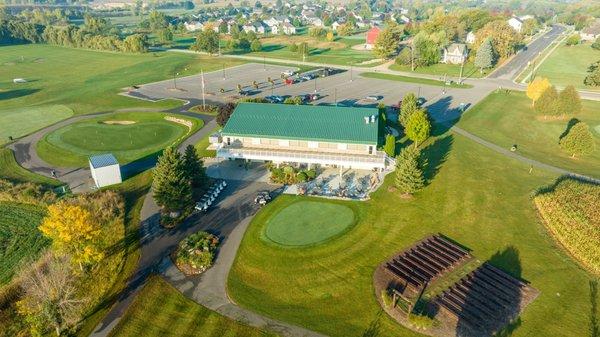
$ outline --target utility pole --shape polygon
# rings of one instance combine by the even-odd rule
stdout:
[[[316,95],[317,91],[317,76],[315,76],[314,81],[314,92]]]
[[[222,67],[222,75],[224,81],[226,79],[225,74],[225,64],[223,64]]]
[[[461,84],[462,84],[463,71],[464,67],[465,60],[463,60],[463,62],[461,64],[460,72],[459,77],[459,79],[458,83]]]
[[[414,71],[414,47],[411,43],[410,47],[411,51],[411,71]]]
[[[173,77],[174,89],[177,89],[176,76],[180,74],[176,72],[174,72]]]
[[[336,107],[337,105],[337,88],[334,88],[334,101]]]
[[[350,80],[352,83],[353,79],[353,73],[352,75],[353,71],[353,65],[351,62],[350,67]]]

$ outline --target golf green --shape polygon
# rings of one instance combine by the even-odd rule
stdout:
[[[277,213],[267,221],[267,225],[265,231],[266,238],[278,244],[288,246],[301,246],[310,245],[322,242],[343,232],[355,223],[355,218],[353,210],[349,207],[333,203],[313,201],[301,201],[292,204]]]
[[[38,143],[37,148],[38,153],[43,160],[59,166],[84,166],[87,162],[87,158],[91,155],[110,152],[114,154],[121,164],[127,163],[156,153],[169,146],[178,142],[191,131],[196,128],[201,121],[190,118],[184,119],[188,125],[165,119],[168,115],[163,113],[155,113],[144,112],[140,113],[118,113],[73,123],[48,134]],[[175,117],[182,121],[184,121],[181,117]]]

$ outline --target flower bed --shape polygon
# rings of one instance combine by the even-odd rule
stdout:
[[[212,234],[202,231],[201,231],[187,237],[179,243],[178,247],[173,256],[173,259],[178,268],[186,275],[194,275],[202,273],[212,266],[214,260],[216,249],[219,243],[219,238]]]

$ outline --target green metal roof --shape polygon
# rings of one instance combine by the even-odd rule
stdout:
[[[252,103],[239,103],[222,131],[223,135],[243,137],[269,138],[316,141],[368,144],[376,144],[378,139],[378,110],[374,108],[364,108],[325,106]],[[365,118],[374,115],[376,119],[375,123],[365,124]]]

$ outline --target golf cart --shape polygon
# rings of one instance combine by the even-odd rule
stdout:
[[[259,206],[263,206],[267,204],[267,203],[271,201],[271,197],[269,192],[267,191],[261,191],[257,193],[257,195],[254,200],[255,204],[258,204]]]

